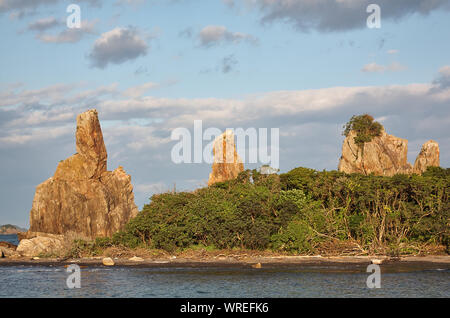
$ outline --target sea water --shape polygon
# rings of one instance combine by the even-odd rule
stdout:
[[[369,274],[360,269],[325,266],[259,269],[245,268],[177,268],[97,267],[81,268],[81,289],[69,289],[66,284],[69,274],[63,266],[0,266],[0,297],[171,297],[203,298],[218,297],[225,298],[298,297],[450,297],[450,270],[442,268],[382,273],[381,278],[381,288],[369,289],[366,283]]]
[[[381,266],[381,288],[368,289],[366,282],[369,274],[364,266],[341,265],[337,266],[308,266],[294,265],[257,269],[241,267],[235,268],[212,267],[208,268],[190,267],[170,268],[162,266],[158,268],[114,267],[95,266],[81,269],[81,289],[68,289],[66,282],[70,274],[64,266],[57,265],[49,266],[32,266],[28,265],[12,266],[0,266],[0,297],[159,297],[208,298],[212,297],[229,298],[243,298],[282,297],[286,298],[309,297],[450,297],[450,271],[448,267],[439,268],[435,266],[428,268],[424,266],[414,267],[410,266],[394,267],[386,271]],[[6,241],[18,245],[17,235],[0,235],[0,241]]]
[[[17,235],[13,234],[15,235],[0,235],[0,242],[2,242],[2,241],[11,243],[18,246],[19,242]]]

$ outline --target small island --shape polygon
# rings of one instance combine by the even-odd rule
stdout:
[[[218,265],[245,264],[258,268],[272,264],[346,263],[435,262],[449,264],[450,170],[439,167],[439,145],[433,140],[425,143],[413,166],[407,162],[407,140],[387,134],[384,127],[367,114],[352,117],[344,128],[343,134],[345,138],[338,171],[321,171],[300,167],[285,173],[266,172],[261,169],[245,170],[242,162],[236,152],[232,163],[214,162],[208,186],[189,192],[170,192],[154,195],[139,213],[135,204],[131,177],[120,167],[113,172],[106,171],[107,155],[97,111],[92,109],[78,116],[76,137],[77,153],[59,164],[55,175],[37,187],[30,216],[30,230],[19,234],[20,245],[15,249],[2,247],[3,264],[67,262],[75,260],[84,264],[166,266],[188,264]],[[234,138],[228,131],[216,139],[214,148]]]
[[[7,225],[0,225],[0,235],[12,235],[27,231],[27,230],[18,226],[10,224],[5,224]]]

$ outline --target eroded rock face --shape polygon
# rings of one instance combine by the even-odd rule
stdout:
[[[5,258],[5,257],[9,258],[14,257],[19,257],[20,255],[17,251],[16,253],[17,246],[8,242],[0,242],[0,258]]]
[[[419,174],[421,174],[426,171],[428,167],[432,166],[439,167],[440,165],[440,152],[439,145],[436,141],[430,140],[423,145],[419,154],[415,162],[413,172]]]
[[[120,167],[112,172],[107,171],[107,154],[98,117],[97,110],[90,110],[77,117],[76,145],[77,153],[69,158],[59,163],[55,175],[37,187],[30,215],[30,227],[29,232],[39,232],[57,234],[72,232],[86,238],[109,237],[121,229],[132,218],[138,214],[138,210],[135,204],[131,177]]]
[[[214,160],[212,167],[212,172],[209,176],[208,186],[218,182],[222,182],[228,180],[235,179],[240,172],[244,171],[244,166],[242,161],[237,152],[235,145],[234,138],[234,134],[231,130],[227,130],[227,131],[219,136],[215,139],[213,148]]]
[[[430,140],[423,145],[420,153],[415,162],[414,167],[407,161],[408,141],[388,134],[383,130],[381,136],[373,138],[372,141],[365,143],[363,148],[355,144],[354,138],[357,134],[353,131],[345,138],[342,149],[342,155],[339,163],[338,170],[347,173],[359,173],[368,175],[372,173],[376,175],[385,176],[392,176],[396,174],[409,174],[414,173],[421,174],[426,171],[428,166],[440,166],[439,151],[439,146],[437,142]]]
[[[48,255],[56,253],[62,250],[63,247],[62,240],[55,237],[40,236],[30,239],[25,239],[21,240],[19,245],[15,251],[22,256],[30,257],[34,257],[42,255]]]
[[[407,162],[408,140],[400,138],[387,134],[383,129],[381,136],[373,138],[372,141],[365,143],[363,148],[354,143],[354,138],[357,134],[353,131],[345,138],[342,149],[342,155],[339,163],[338,170],[347,173],[359,173],[367,175],[372,173],[376,175],[387,176],[392,176],[399,173],[408,174],[412,172],[412,166]]]
[[[98,118],[97,110],[90,110],[77,116],[76,142],[76,147],[77,153],[64,161],[60,162],[53,178],[61,180],[76,180],[97,179],[101,177],[103,173],[107,172],[107,153],[103,138],[102,132]]]

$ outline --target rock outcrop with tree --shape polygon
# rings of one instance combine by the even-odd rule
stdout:
[[[350,121],[346,124],[343,134],[346,137],[343,143],[342,152],[338,168],[339,171],[349,173],[358,173],[366,175],[372,174],[383,176],[392,176],[396,174],[408,174],[415,173],[420,174],[426,171],[427,167],[434,166],[439,166],[439,147],[437,143],[433,141],[429,141],[425,143],[416,161],[414,167],[409,163],[407,158],[408,148],[408,140],[404,139],[388,134],[380,123],[374,121],[373,117],[367,114],[359,116],[353,116]]]

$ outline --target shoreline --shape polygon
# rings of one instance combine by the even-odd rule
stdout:
[[[102,261],[104,257],[98,257],[71,259],[41,259],[19,258],[14,259],[8,258],[0,259],[0,267],[29,266],[54,267],[59,266],[67,266],[71,264],[76,264],[82,267],[137,268],[234,268],[238,269],[249,268],[257,270],[266,269],[284,269],[324,267],[330,269],[349,269],[365,271],[368,265],[372,264],[372,260],[382,260],[382,268],[386,270],[399,271],[437,269],[446,270],[450,270],[450,256],[408,256],[395,258],[391,258],[384,256],[334,256],[330,257],[314,256],[263,256],[261,257],[208,257],[203,259],[180,257],[167,259],[167,258],[144,259],[143,261],[133,261],[126,258],[114,258],[115,266],[105,266]],[[255,264],[261,264],[261,268],[254,268]]]

